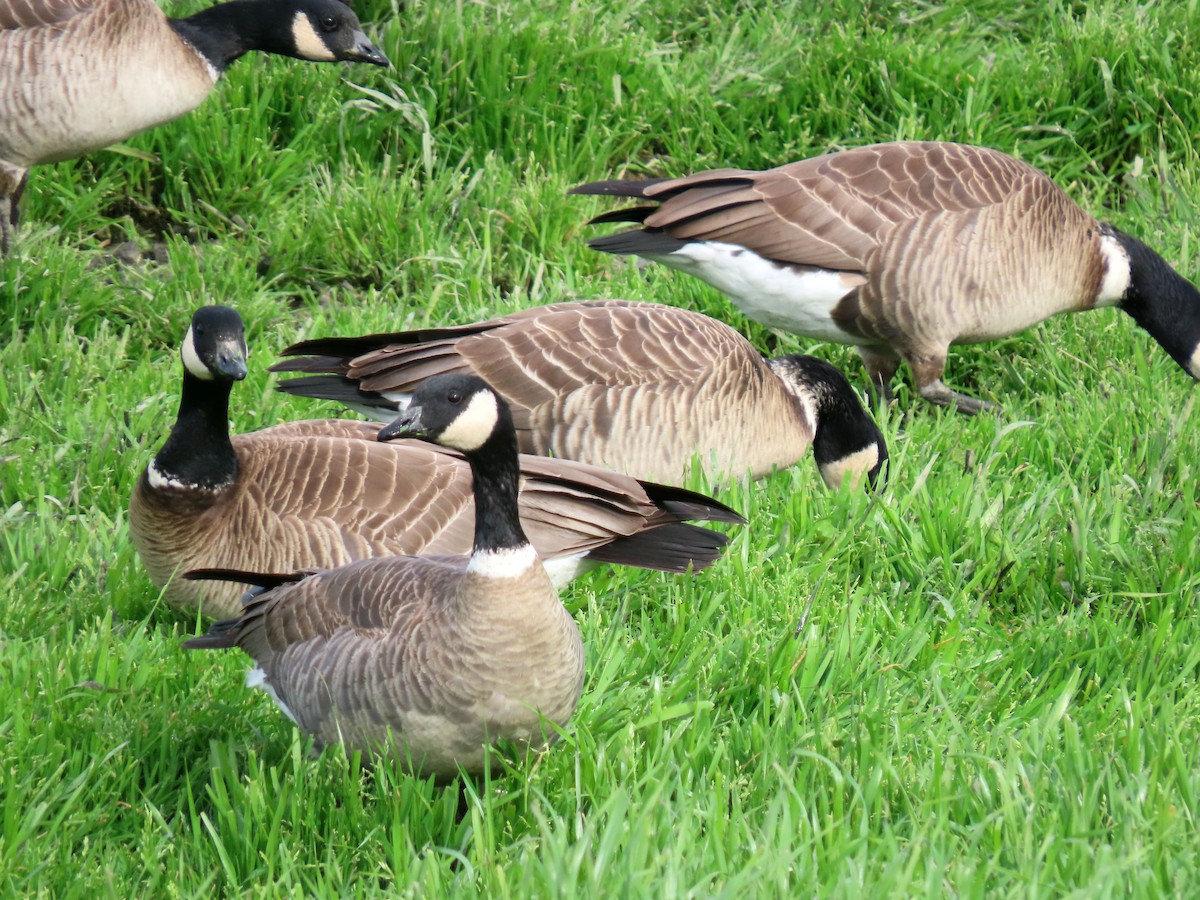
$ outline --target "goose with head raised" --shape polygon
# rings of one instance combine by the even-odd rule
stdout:
[[[130,501],[130,534],[146,569],[171,605],[226,616],[239,612],[242,589],[230,583],[202,584],[177,577],[187,570],[214,567],[273,572],[337,567],[358,559],[395,554],[466,554],[471,548],[473,512],[469,466],[460,453],[418,441],[378,442],[379,425],[338,420],[299,421],[231,437],[228,419],[231,386],[246,375],[246,346],[241,317],[230,307],[208,306],[197,310],[182,344],[183,384],[178,414],[169,436],[139,478]],[[728,537],[685,520],[742,521],[730,508],[692,491],[655,484],[573,461],[520,456],[520,509],[525,528],[559,585],[599,562],[676,572],[705,569],[718,559]]]
[[[257,581],[266,589],[250,598],[241,617],[215,624],[209,632],[184,644],[191,649],[240,648],[255,661],[247,684],[263,688],[292,720],[322,745],[341,742],[347,748],[394,757],[421,774],[451,777],[459,771],[480,772],[487,766],[488,746],[500,739],[537,750],[553,742],[576,708],[584,680],[584,652],[579,632],[521,526],[518,509],[519,464],[516,437],[506,404],[480,379],[466,374],[433,377],[418,387],[405,414],[378,434],[381,440],[413,435],[462,452],[470,465],[475,512],[473,548],[468,559],[442,560],[403,556],[366,560],[292,579],[261,578],[240,573],[203,573]]]

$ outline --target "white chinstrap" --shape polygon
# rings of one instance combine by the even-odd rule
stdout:
[[[1096,307],[1112,306],[1120,301],[1130,286],[1131,278],[1130,261],[1128,255],[1117,239],[1109,235],[1103,235],[1100,242],[1101,253],[1105,261],[1105,273],[1095,303]]]
[[[487,390],[475,393],[464,409],[436,439],[439,444],[464,452],[469,452],[477,449],[483,445],[493,433],[499,417],[497,402],[494,394]]]
[[[181,355],[184,366],[188,372],[198,379],[205,381],[212,381],[216,378],[211,371],[201,360],[195,348],[193,329],[190,326],[181,347]]]

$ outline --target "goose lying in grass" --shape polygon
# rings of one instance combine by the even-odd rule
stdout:
[[[469,466],[459,453],[418,441],[378,442],[379,425],[333,420],[298,422],[230,437],[227,411],[232,384],[246,375],[246,349],[241,318],[229,307],[211,306],[198,309],[182,344],[183,384],[178,416],[172,431],[137,483],[130,504],[130,533],[147,571],[172,605],[227,617],[240,611],[241,587],[224,583],[204,585],[175,577],[188,569],[219,567],[274,572],[342,566],[356,559],[395,554],[464,554],[471,548],[473,516]],[[524,456],[520,458],[520,509],[526,530],[559,585],[596,563],[615,563],[673,572],[704,569],[717,560],[728,537],[684,520],[742,522],[741,517],[724,505],[694,492],[645,482],[571,461]]]
[[[507,404],[475,376],[445,375],[429,379],[416,390],[407,412],[378,434],[381,441],[403,436],[421,437],[462,452],[470,465],[475,509],[474,540],[470,558],[442,559],[402,556],[366,560],[315,574],[277,577],[215,572],[200,574],[256,582],[263,590],[248,600],[241,618],[216,623],[206,635],[185,642],[188,649],[240,648],[255,661],[247,685],[263,688],[289,717],[321,744],[342,742],[346,748],[391,754],[423,775],[452,776],[460,769],[477,773],[486,767],[487,745],[502,740],[538,749],[552,742],[571,717],[581,693],[585,669],[580,634],[522,528],[518,512],[519,462],[515,432]]]

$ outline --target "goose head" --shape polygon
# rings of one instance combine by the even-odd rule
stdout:
[[[403,437],[412,437],[432,442],[468,454],[476,453],[500,434],[513,435],[512,417],[508,406],[483,379],[473,375],[449,374],[430,377],[417,386],[407,407],[398,418],[378,433],[379,441],[388,441]]]
[[[236,311],[226,306],[214,305],[200,308],[194,315],[181,347],[181,355],[184,368],[191,376],[202,381],[217,381],[232,382],[246,378],[248,350],[245,340],[243,322]]]

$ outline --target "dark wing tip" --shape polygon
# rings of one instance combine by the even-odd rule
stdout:
[[[728,506],[704,494],[679,487],[651,482],[639,481],[650,500],[660,508],[682,520],[709,521],[743,525],[748,522],[740,513]]]
[[[589,561],[632,566],[649,570],[675,573],[698,572],[711,567],[720,557],[729,540],[727,535],[700,526],[680,522],[669,524],[620,539],[597,548],[588,554]]]
[[[259,573],[242,570],[219,568],[201,568],[188,571],[182,577],[188,580],[209,581],[227,581],[248,584],[265,589],[271,589],[282,585],[299,581],[311,574],[311,570],[286,573]]]

